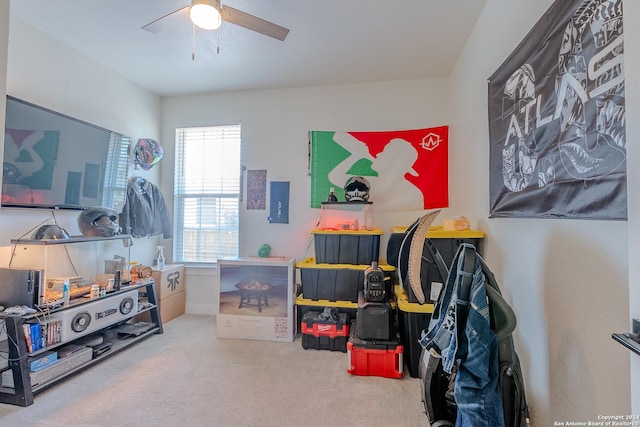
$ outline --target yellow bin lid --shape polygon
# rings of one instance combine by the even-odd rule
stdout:
[[[295,268],[304,268],[327,269],[342,269],[361,270],[365,270],[370,267],[370,265],[364,264],[340,264],[318,263],[314,262],[316,261],[314,257],[309,257],[295,264]],[[397,269],[395,267],[384,263],[378,263],[378,266],[381,270],[391,272],[395,271]]]
[[[431,226],[427,233],[427,238],[456,238],[461,239],[484,238],[486,233],[480,230],[466,230],[462,231],[450,230],[446,230],[441,226]],[[409,227],[404,226],[396,226],[391,229],[392,233],[405,233]]]
[[[430,314],[434,312],[435,304],[427,304],[409,303],[406,294],[403,288],[398,284],[394,285],[394,290],[396,297],[398,309],[404,312],[415,313],[426,313]]]
[[[310,230],[312,234],[333,234],[356,235],[380,235],[384,234],[383,230],[376,228],[369,230],[345,230],[325,229],[321,229],[318,228]]]

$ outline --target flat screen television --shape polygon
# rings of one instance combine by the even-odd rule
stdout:
[[[1,207],[13,207],[54,209],[82,209],[89,206],[106,206],[120,212],[125,201],[129,153],[131,138],[11,96],[7,96],[2,181]]]

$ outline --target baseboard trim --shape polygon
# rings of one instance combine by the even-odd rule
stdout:
[[[185,311],[190,314],[207,315],[217,315],[217,306],[209,304],[199,304],[187,303],[185,307]]]

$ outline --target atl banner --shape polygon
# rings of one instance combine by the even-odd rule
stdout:
[[[495,217],[537,217],[546,218],[627,219],[624,65],[622,0],[557,0],[509,57],[489,79],[488,96],[490,151],[490,216]]]
[[[319,207],[322,201],[326,201],[330,188],[334,188],[339,201],[344,201],[344,185],[351,176],[362,176],[370,183],[369,201],[373,202],[375,212],[392,211],[406,211],[448,207],[448,126],[430,128],[409,130],[370,132],[348,132],[310,131],[311,207]]]

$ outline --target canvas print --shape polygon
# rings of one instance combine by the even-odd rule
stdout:
[[[247,210],[262,210],[266,209],[266,194],[267,170],[247,170],[247,197],[246,206]]]

